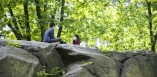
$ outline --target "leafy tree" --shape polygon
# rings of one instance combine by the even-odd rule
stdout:
[[[155,16],[154,17],[152,16],[152,10],[151,10],[151,6],[157,6],[157,4],[156,3],[154,5],[153,2],[157,2],[157,1],[154,0],[149,0],[149,1],[147,1],[147,8],[148,8],[148,21],[149,21],[150,39],[151,39],[151,44],[153,45],[151,46],[151,50],[155,51],[156,41],[157,40],[157,29],[156,28],[157,28],[157,23],[155,22],[155,24],[154,23],[155,27],[153,27],[153,19],[154,19],[154,21],[156,21],[156,19],[154,19],[156,16]],[[156,11],[156,8],[155,7],[153,8],[153,11],[155,9],[155,11]],[[156,12],[154,15],[157,14]],[[155,29],[156,29],[156,32]],[[153,29],[154,28],[154,29]]]
[[[17,40],[27,40],[29,41],[34,40],[38,40],[38,41],[42,40],[42,38],[43,34],[47,27],[48,22],[52,21],[56,21],[54,19],[55,15],[53,15],[57,13],[57,10],[52,9],[54,8],[56,9],[60,8],[58,6],[60,2],[56,1],[46,0],[16,0],[18,1],[12,0],[8,0],[4,1],[2,0],[1,4],[2,6],[2,10],[5,10],[2,13],[1,19],[3,19],[4,20],[0,22],[3,23],[0,25],[4,25],[1,28],[1,29],[7,25],[14,34]],[[11,32],[9,31],[8,31],[9,33]],[[4,30],[3,33],[5,32]],[[7,32],[6,34],[8,34]]]
[[[55,31],[56,37],[61,37],[64,41],[68,42],[72,42],[72,37],[74,34],[78,34],[81,38],[82,41],[84,41],[88,42],[88,45],[92,47],[95,46],[96,40],[97,38],[101,38],[107,45],[103,45],[101,48],[104,50],[118,50],[116,51],[135,50],[140,49],[144,50],[148,50],[150,49],[154,51],[156,50],[157,30],[156,26],[157,20],[157,11],[156,7],[157,5],[157,1],[155,0],[99,0],[46,0],[1,0],[0,3],[0,10],[1,12],[0,17],[1,21],[0,22],[1,26],[0,27],[1,33],[6,34],[7,38],[14,39],[31,41],[32,40],[41,41],[44,32],[48,27],[50,21],[54,21],[58,27]],[[4,29],[7,25],[10,29],[8,30],[4,30]]]

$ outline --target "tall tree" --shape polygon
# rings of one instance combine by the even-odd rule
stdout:
[[[26,30],[26,40],[31,41],[31,33],[30,35],[31,30],[30,29],[29,18],[28,5],[28,1],[25,1],[23,5],[24,9],[25,20]]]
[[[153,32],[152,19],[153,19],[152,14],[152,9],[151,11],[152,6],[151,8],[152,2],[151,1],[147,1],[148,14],[149,26],[150,35],[151,43],[151,50],[156,51],[155,49],[157,37],[157,30],[154,34]]]
[[[65,0],[62,0],[61,12],[60,21],[62,24],[63,26],[64,16],[64,10]],[[62,30],[62,26],[59,26],[59,28],[57,36],[58,37],[62,36],[61,35]]]
[[[156,1],[154,0],[148,0],[151,4],[150,8],[148,8],[147,2],[144,0],[108,0],[92,0],[94,1],[88,0],[33,0],[16,0],[18,1],[12,0],[1,0],[0,3],[0,12],[1,10],[0,17],[1,21],[0,22],[0,32],[6,34],[7,38],[15,39],[15,37],[19,40],[34,40],[38,41],[43,39],[42,38],[43,34],[47,27],[48,28],[49,21],[54,21],[55,23],[59,28],[57,28],[58,30],[57,37],[61,37],[64,41],[69,42],[71,42],[73,34],[77,34],[81,37],[81,41],[85,41],[88,42],[88,46],[95,46],[95,43],[97,38],[101,38],[107,45],[103,45],[103,49],[106,50],[119,50],[117,51],[132,50],[141,49],[146,50],[150,49],[155,50],[157,46],[156,45],[156,27],[155,27],[157,19],[156,15]],[[146,22],[148,19],[151,20],[152,28],[148,28],[149,21],[147,22]],[[4,30],[7,26],[11,29]],[[151,13],[150,14],[147,9],[151,9]],[[149,39],[150,37],[151,35],[151,39]],[[146,12],[148,12],[148,13],[147,15]]]
[[[43,39],[42,38],[45,30],[44,29],[44,25],[42,25],[42,23],[41,18],[42,20],[41,11],[40,2],[39,1],[41,0],[35,0],[36,6],[36,13],[38,14],[36,14],[39,20],[40,21],[38,21],[40,26],[40,30],[41,36],[40,34],[41,38],[41,42]]]

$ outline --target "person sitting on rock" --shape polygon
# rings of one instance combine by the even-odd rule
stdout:
[[[54,22],[50,22],[50,28],[45,31],[43,38],[43,42],[53,43],[54,42],[60,43],[61,42],[61,38],[55,38],[54,35],[54,30],[55,26]]]
[[[76,34],[73,36],[73,44],[76,45],[80,45],[81,41],[80,37]]]

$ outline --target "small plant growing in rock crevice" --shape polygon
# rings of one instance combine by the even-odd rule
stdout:
[[[90,62],[90,61],[86,63],[89,65],[93,64],[93,62]]]
[[[42,71],[37,72],[37,77],[50,77],[55,76],[56,77],[60,74],[63,74],[61,75],[65,74],[65,71],[61,69],[58,67],[53,68],[50,73],[47,73],[45,69],[45,66],[41,67],[43,68]]]
[[[18,48],[22,47],[20,46],[20,42],[10,42],[8,41],[6,45],[8,46],[12,46]]]
[[[80,63],[85,64],[87,64],[90,65],[94,63],[90,61],[84,61],[84,60]]]

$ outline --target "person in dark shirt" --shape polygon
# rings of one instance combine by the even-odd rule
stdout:
[[[61,40],[61,38],[55,38],[54,35],[54,30],[55,26],[54,22],[50,22],[50,28],[45,31],[43,38],[43,42],[53,43],[54,42],[60,42]]]

